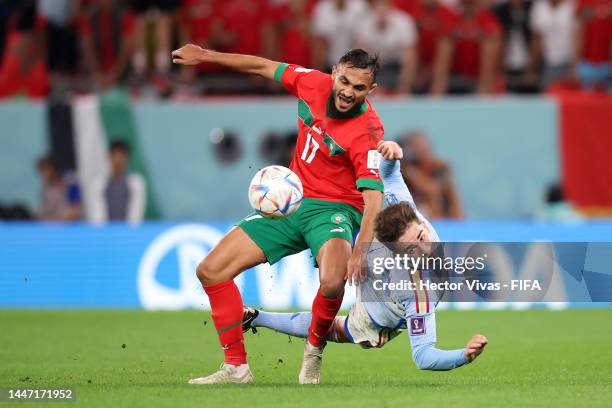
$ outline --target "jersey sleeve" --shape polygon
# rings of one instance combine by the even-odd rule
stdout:
[[[387,160],[382,157],[380,165],[380,173],[383,181],[384,187],[385,198],[388,205],[397,204],[401,202],[408,202],[412,207],[416,209],[416,205],[412,196],[407,186],[402,177],[399,160]]]
[[[381,178],[379,169],[381,156],[377,149],[378,142],[383,140],[384,130],[381,124],[369,124],[367,132],[353,141],[349,149],[348,154],[349,158],[353,165],[355,174],[357,190],[370,189],[384,192],[384,186]]]
[[[455,369],[468,363],[464,353],[464,349],[446,350],[442,350],[435,347],[436,343],[436,327],[435,312],[431,313],[412,315],[406,319],[411,348],[413,360],[418,368],[422,370],[427,370],[442,371]]]
[[[326,79],[331,80],[328,75],[316,70],[305,68],[297,65],[281,63],[276,70],[274,76],[275,81],[282,85],[285,89],[296,97],[301,98],[304,93],[315,89]]]

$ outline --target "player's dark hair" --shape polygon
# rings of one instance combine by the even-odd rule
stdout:
[[[378,54],[371,55],[367,52],[362,49],[352,49],[342,56],[339,61],[339,64],[343,64],[352,67],[362,69],[369,69],[371,73],[372,77],[372,82],[376,81],[377,74],[380,68],[379,58]]]
[[[110,152],[120,151],[128,155],[130,154],[130,147],[128,143],[122,140],[116,140],[112,142],[111,143],[109,149]]]
[[[375,231],[376,237],[380,242],[387,243],[393,243],[397,241],[405,231],[409,224],[413,222],[419,222],[419,219],[413,207],[407,202],[404,202],[392,205],[381,211],[377,216],[375,220]]]

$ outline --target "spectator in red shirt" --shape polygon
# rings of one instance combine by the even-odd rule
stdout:
[[[269,17],[267,0],[219,0],[217,14],[211,26],[210,39],[214,49],[224,52],[252,55],[262,55],[264,51],[264,24]],[[201,92],[208,93],[236,94],[249,93],[270,93],[270,84],[258,77],[245,76],[223,69],[215,68],[215,75],[206,75],[201,78]]]
[[[462,0],[459,17],[445,28],[437,46],[437,53],[434,64],[434,75],[431,93],[439,95],[449,91],[453,93],[492,93],[495,86],[501,40],[501,28],[498,20],[490,10],[481,6],[477,0]]]
[[[263,50],[263,24],[267,17],[267,2],[264,0],[222,0],[220,7],[221,33],[214,33],[222,42],[222,51],[233,53],[252,55],[261,55]]]
[[[23,0],[13,7],[8,23],[5,49],[0,68],[0,98],[12,96],[24,93],[33,98],[42,98],[48,95],[49,83],[45,51],[45,21],[38,16],[35,0]]]
[[[597,84],[610,85],[612,74],[611,52],[612,46],[612,0],[579,0],[576,15],[576,36],[575,40],[577,60],[579,61],[576,71],[578,77],[586,88],[591,88]]]
[[[79,27],[86,68],[93,77],[95,88],[105,88],[114,86],[126,76],[129,66],[129,62],[135,48],[135,17],[133,13],[118,6],[116,0],[99,0],[81,17]]]
[[[180,35],[182,42],[188,42],[196,44],[204,48],[215,48],[214,40],[212,35],[213,31],[213,25],[219,21],[219,0],[185,0],[180,13]]]
[[[270,7],[269,13],[269,17],[264,28],[265,44],[265,55],[273,60],[277,60],[306,67],[313,67],[311,24],[310,19],[315,2],[314,0],[285,0]]]
[[[254,55],[264,55],[264,25],[270,16],[267,0],[186,0],[181,13],[181,34],[184,41],[195,43],[205,48],[209,48],[224,52]],[[266,93],[270,92],[270,85],[257,77],[246,77],[227,70],[222,67],[215,65],[202,64],[197,67],[182,67],[183,84],[175,95],[180,98],[184,97],[188,98],[203,93]],[[195,75],[199,72],[205,75]]]
[[[416,23],[418,32],[418,69],[413,88],[418,93],[425,93],[430,89],[433,75],[433,64],[435,59],[438,43],[444,29],[450,25],[458,17],[453,11],[438,0],[395,0],[396,7],[410,14]]]
[[[216,49],[222,46],[222,41],[217,38],[220,31],[220,0],[185,0],[179,16],[179,34],[181,39],[181,43],[191,43],[196,44],[204,48]],[[181,66],[181,81],[185,86],[181,86],[178,91],[180,95],[187,96],[191,95],[196,91],[193,85],[196,79],[198,72],[208,74],[221,72],[222,68],[216,65],[206,64],[201,64],[195,67],[189,66]]]

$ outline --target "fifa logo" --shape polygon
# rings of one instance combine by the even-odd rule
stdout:
[[[417,317],[412,317],[410,320],[410,334],[413,335],[421,335],[425,334],[424,317],[422,316],[415,316]]]

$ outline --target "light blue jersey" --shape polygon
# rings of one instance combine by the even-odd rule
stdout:
[[[423,272],[410,273],[404,269],[387,269],[382,273],[374,274],[372,266],[375,258],[386,258],[393,257],[392,251],[380,243],[374,242],[368,254],[369,276],[365,283],[358,286],[357,302],[362,301],[373,323],[377,326],[383,328],[407,330],[410,340],[413,358],[417,366],[422,369],[439,370],[448,370],[458,367],[467,363],[463,349],[446,351],[435,348],[436,339],[435,307],[438,299],[436,293],[429,293],[425,290],[401,290],[385,291],[377,290],[372,283],[376,280],[387,282],[399,282],[410,278],[418,287],[418,281],[423,279]],[[380,166],[381,177],[384,183],[386,204],[391,205],[406,201],[414,208],[417,215],[429,231],[432,241],[439,242],[439,237],[432,225],[416,208],[413,198],[401,175],[399,161],[388,161],[383,159]]]

